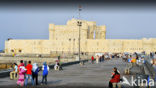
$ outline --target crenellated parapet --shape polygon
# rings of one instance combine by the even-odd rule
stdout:
[[[49,24],[49,39],[52,40],[59,40],[64,39],[62,40],[66,39],[68,40],[73,39],[78,40],[79,28],[79,26],[77,24],[78,21],[81,21],[82,22],[82,26],[80,27],[81,33],[81,39],[105,39],[106,27],[104,26],[98,26],[97,27],[96,22],[92,21],[80,20],[76,19],[72,19],[66,22],[68,23],[65,25],[59,25]]]

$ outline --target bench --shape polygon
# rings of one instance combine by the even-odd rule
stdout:
[[[84,65],[84,61],[80,61],[80,65],[83,66]]]
[[[130,74],[130,69],[128,68],[125,69],[125,74]]]

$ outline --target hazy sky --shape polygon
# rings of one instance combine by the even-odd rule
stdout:
[[[51,4],[46,4],[42,5],[42,4],[37,5],[31,4],[27,5],[19,4],[17,5],[1,5],[0,8],[0,49],[4,49],[4,42],[7,38],[20,39],[48,39],[49,34],[48,29],[48,27],[49,23],[53,23],[58,25],[62,25],[66,24],[67,20],[69,20],[73,18],[71,17],[77,18],[78,16],[78,9],[77,11],[78,4],[64,4],[63,6],[58,4],[57,5]],[[105,4],[100,5],[96,4],[97,5],[82,4],[81,18],[85,20],[93,21],[97,21],[97,25],[106,25],[106,38],[109,39],[140,39],[144,37],[149,38],[156,38],[156,7],[153,5],[132,5],[128,5],[128,6],[123,4],[119,5],[113,4],[109,5]]]

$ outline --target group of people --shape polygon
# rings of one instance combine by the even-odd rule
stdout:
[[[93,55],[91,58],[91,61],[93,64],[95,60],[97,62],[95,63],[104,62],[104,60],[109,60],[115,58],[121,58],[122,56],[122,54],[120,53],[109,53],[105,52],[107,53],[96,53],[94,57]]]
[[[41,71],[43,71],[42,77],[42,81],[41,84],[47,84],[47,77],[49,69],[49,68],[46,62],[44,62],[41,69],[39,68],[37,63],[35,63],[31,64],[31,61],[28,61],[28,63],[26,66],[23,62],[23,60],[21,60],[19,65],[18,66],[15,62],[14,65],[14,71],[10,72],[10,78],[12,79],[16,77],[14,76],[18,76],[17,84],[21,86],[25,86],[23,85],[27,86],[29,78],[31,81],[32,85],[36,85],[40,84],[38,82],[38,75],[39,71],[43,70]],[[113,83],[117,83],[121,81],[120,77],[120,73],[116,67],[114,67],[113,70],[112,76],[109,82],[109,88],[113,88]],[[100,56],[97,55],[94,59],[94,56],[91,57],[91,60],[93,64],[96,59],[96,63],[103,62],[105,58],[105,56],[104,55]],[[59,61],[56,61],[56,63],[54,67],[54,69],[58,69],[57,68],[61,69],[61,64],[60,66]]]
[[[115,67],[113,69],[112,76],[109,82],[109,88],[114,88],[114,87],[115,86],[115,87],[116,88],[117,85],[112,85],[114,84],[113,83],[117,84],[118,83],[123,80],[121,79],[120,78],[120,74],[119,70]],[[91,62],[93,65],[94,61],[95,60],[96,60],[96,63],[103,62],[104,61],[106,57],[103,55],[102,56],[96,55],[95,59],[94,56],[91,57]]]
[[[101,56],[97,55],[94,57],[93,55],[91,58],[91,63],[94,64],[95,59],[96,61],[96,63],[103,62],[104,62],[104,55]]]
[[[18,76],[17,84],[21,86],[25,86],[23,85],[27,86],[29,78],[31,81],[32,85],[38,85],[38,72],[42,70],[43,71],[42,74],[42,80],[41,84],[47,84],[47,77],[49,69],[49,67],[46,62],[44,62],[41,69],[38,67],[37,63],[33,63],[33,64],[32,66],[31,61],[28,61],[28,63],[26,66],[23,62],[23,60],[21,60],[19,65],[18,66],[15,62],[14,64],[15,65],[14,67],[14,71],[10,72],[10,78],[13,79],[13,77],[16,78],[15,76]]]
[[[145,55],[144,54],[132,53],[130,54],[124,54],[122,55],[122,59],[126,62],[138,64],[142,64],[145,63]]]
[[[156,52],[151,53],[153,52],[150,53],[151,60],[151,64],[154,68],[154,69],[156,73]],[[156,80],[156,74],[155,76],[155,82]]]

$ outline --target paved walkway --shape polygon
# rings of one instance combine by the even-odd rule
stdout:
[[[119,70],[121,74],[122,77],[123,75],[123,73],[126,66],[126,63],[124,62],[120,59],[113,59],[115,60],[111,60],[96,64],[92,64],[89,62],[85,63],[85,65],[84,66],[80,66],[79,64],[69,66],[62,68],[65,70],[59,71],[50,70],[48,77],[48,84],[47,86],[61,87],[66,86],[71,86],[75,88],[76,86],[86,87],[90,86],[95,87],[103,87],[108,86],[108,83],[111,77],[111,74],[113,67],[117,67]],[[0,81],[0,86],[12,86],[10,85],[16,86],[16,80],[10,80],[8,76],[7,78],[1,78]],[[41,74],[42,74],[40,71],[39,76],[39,82],[40,82],[42,77]],[[41,86],[40,84],[39,86]]]

